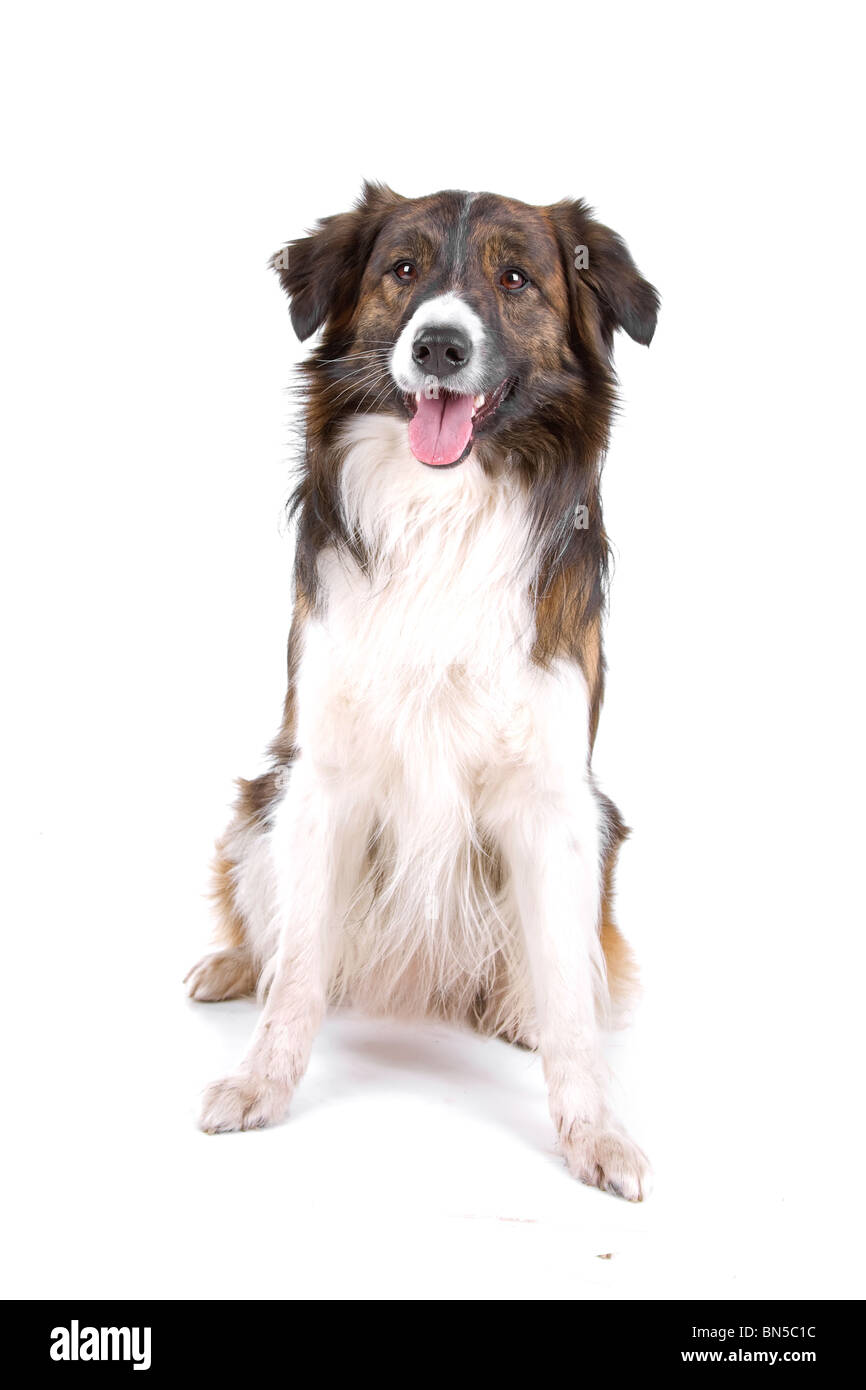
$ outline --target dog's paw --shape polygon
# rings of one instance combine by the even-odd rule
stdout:
[[[255,971],[248,952],[242,948],[222,950],[206,956],[190,969],[184,980],[190,998],[200,1002],[217,1002],[241,997],[253,993],[255,989]]]
[[[204,1093],[198,1127],[210,1134],[262,1128],[286,1118],[291,1097],[291,1088],[288,1084],[245,1070],[241,1070],[211,1084]]]
[[[647,1158],[636,1144],[620,1131],[610,1128],[575,1128],[562,1142],[562,1147],[570,1172],[582,1182],[633,1202],[642,1201],[649,1191],[651,1170]]]

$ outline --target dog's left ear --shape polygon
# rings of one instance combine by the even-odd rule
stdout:
[[[308,338],[328,319],[336,321],[352,312],[356,304],[364,271],[375,240],[387,214],[405,200],[384,185],[365,182],[360,199],[352,211],[322,219],[309,235],[288,244],[273,256],[270,263],[290,299],[290,315],[294,330],[301,340]]]
[[[615,330],[622,329],[638,343],[649,346],[655,330],[660,300],[656,289],[641,276],[623,240],[611,229],[596,221],[590,208],[584,202],[567,200],[549,208],[548,212],[557,231],[572,290],[582,285],[591,291],[598,307],[600,332],[609,352]]]

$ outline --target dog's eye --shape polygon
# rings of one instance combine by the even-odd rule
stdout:
[[[499,278],[499,282],[502,287],[510,291],[519,291],[524,289],[530,283],[528,277],[520,270],[516,268],[508,268],[502,272]]]
[[[417,268],[413,262],[406,260],[400,260],[392,267],[395,277],[402,283],[409,283],[413,281],[417,278]]]

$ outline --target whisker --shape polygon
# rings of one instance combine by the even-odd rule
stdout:
[[[364,375],[372,371],[379,371],[386,370],[386,364],[379,362],[366,362],[361,364],[354,368],[344,369],[340,375],[329,384],[338,384],[342,381],[350,378]]]
[[[379,377],[371,382],[365,390],[360,403],[357,409],[360,409],[360,407],[370,394],[377,391],[383,381],[387,384],[389,379],[386,373],[381,373]]]
[[[337,362],[357,360],[363,358],[384,357],[384,353],[382,349],[373,349],[369,351],[360,351],[336,357],[330,357],[323,359],[326,364]]]
[[[387,397],[392,383],[388,382],[385,387],[376,398],[370,408],[370,413],[375,413],[378,407]]]
[[[336,405],[341,400],[356,390],[361,390],[368,382],[371,389],[375,389],[385,374],[378,368],[371,373],[358,379],[350,381],[344,390],[332,401],[332,405]],[[343,385],[342,381],[329,384],[335,386]]]

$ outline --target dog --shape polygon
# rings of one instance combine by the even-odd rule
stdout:
[[[617,395],[611,347],[617,329],[648,346],[660,303],[621,240],[580,200],[535,207],[501,196],[450,191],[408,199],[379,184],[366,184],[353,210],[323,220],[273,257],[299,339],[321,334],[303,369],[306,444],[296,493],[295,603],[288,645],[288,690],[268,772],[240,785],[233,821],[217,846],[214,892],[222,944],[186,977],[191,998],[211,1002],[258,992],[264,1009],[240,1069],[206,1089],[199,1123],[208,1133],[252,1129],[284,1118],[328,1003],[348,1000],[370,1012],[453,1020],[540,1051],[553,1121],[568,1169],[583,1182],[636,1201],[647,1190],[648,1161],[610,1113],[600,1032],[619,1018],[637,983],[632,956],[612,917],[613,874],[625,823],[593,779],[591,756],[603,691],[602,625],[609,560],[598,487]]]

